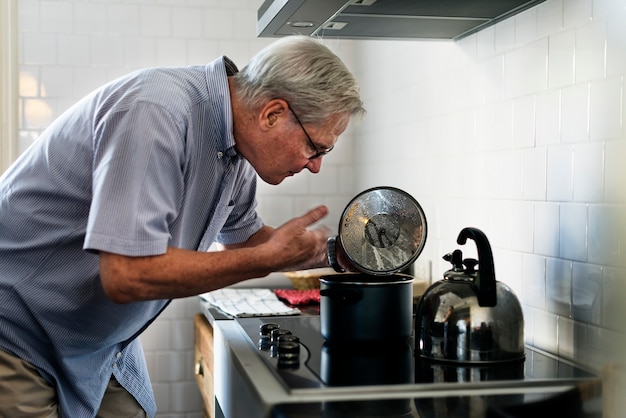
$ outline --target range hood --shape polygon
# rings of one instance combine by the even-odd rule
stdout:
[[[266,0],[258,10],[257,27],[257,37],[278,37],[296,34],[351,39],[438,39],[457,40],[542,2],[546,0],[352,0]]]

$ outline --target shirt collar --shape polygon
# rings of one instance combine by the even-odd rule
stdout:
[[[210,63],[207,67],[207,71],[209,79],[208,89],[214,90],[209,93],[216,96],[221,96],[221,116],[223,120],[222,130],[218,145],[218,158],[220,159],[227,155],[230,158],[243,158],[236,150],[235,145],[235,140],[233,135],[232,104],[230,98],[230,92],[227,77],[236,74],[239,70],[232,60],[225,56],[223,56]]]

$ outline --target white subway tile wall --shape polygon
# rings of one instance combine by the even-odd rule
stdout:
[[[438,279],[449,266],[440,257],[457,247],[472,254],[472,245],[460,246],[454,241],[464,226],[475,226],[485,231],[493,246],[497,279],[512,285],[524,307],[526,341],[599,370],[608,361],[621,360],[626,344],[624,323],[626,284],[626,165],[625,92],[626,58],[626,0],[548,0],[535,7],[454,43],[366,41],[356,43],[355,71],[361,81],[364,100],[369,110],[367,118],[355,131],[354,176],[355,191],[381,184],[403,187],[423,204],[430,225],[427,245],[417,264],[432,261],[432,279]]]
[[[465,225],[483,228],[493,245],[497,278],[513,287],[524,305],[526,341],[598,369],[617,353],[609,347],[626,347],[623,327],[626,232],[624,205],[626,198],[624,81],[626,66],[626,0],[548,0],[538,6],[457,42],[395,41],[329,41],[360,79],[368,114],[360,124],[354,125],[326,159],[320,175],[302,173],[275,188],[259,182],[259,211],[270,225],[277,225],[321,203],[332,209],[324,224],[333,230],[349,198],[369,187],[386,185],[404,188],[421,201],[429,222],[428,243],[417,264],[432,263],[432,278],[437,280],[448,267],[440,256],[458,247],[455,237]],[[202,64],[223,53],[242,66],[255,51],[272,41],[255,37],[256,11],[263,0],[19,0],[19,26],[21,149],[25,149],[52,120],[86,93],[113,78],[142,66]],[[193,379],[192,317],[198,310],[195,297],[175,301],[141,337],[147,357],[161,418],[201,417],[201,401]],[[463,252],[472,256],[471,244]]]

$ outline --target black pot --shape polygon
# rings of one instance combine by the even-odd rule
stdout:
[[[394,341],[408,340],[412,334],[413,292],[413,277],[402,274],[396,274],[388,276],[374,276],[366,274],[341,274],[320,277],[320,306],[321,334],[326,340],[335,342],[348,341],[379,341],[383,340]]]

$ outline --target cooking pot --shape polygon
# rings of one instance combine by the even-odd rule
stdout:
[[[391,187],[375,187],[360,193],[346,207],[340,220],[338,237],[328,240],[329,263],[338,271],[343,271],[337,264],[336,254],[339,250],[359,272],[320,277],[320,304],[321,332],[325,339],[335,341],[355,341],[406,340],[412,336],[413,300],[413,277],[399,272],[406,271],[423,249],[427,231],[425,215],[417,201],[405,191]]]
[[[416,353],[425,358],[444,361],[482,364],[515,361],[524,359],[523,316],[520,303],[511,289],[503,283],[496,281],[491,247],[485,234],[478,229],[469,227],[462,230],[457,239],[457,243],[463,245],[469,239],[475,240],[478,252],[478,259],[463,259],[461,250],[456,250],[444,256],[444,260],[450,261],[453,267],[444,274],[444,279],[431,285],[422,296],[418,305],[416,319]]]
[[[412,288],[413,277],[400,273],[382,278],[371,275],[357,273],[322,276],[320,280],[320,308],[321,334],[327,340],[335,342],[357,341],[406,340],[412,336],[413,294]]]

